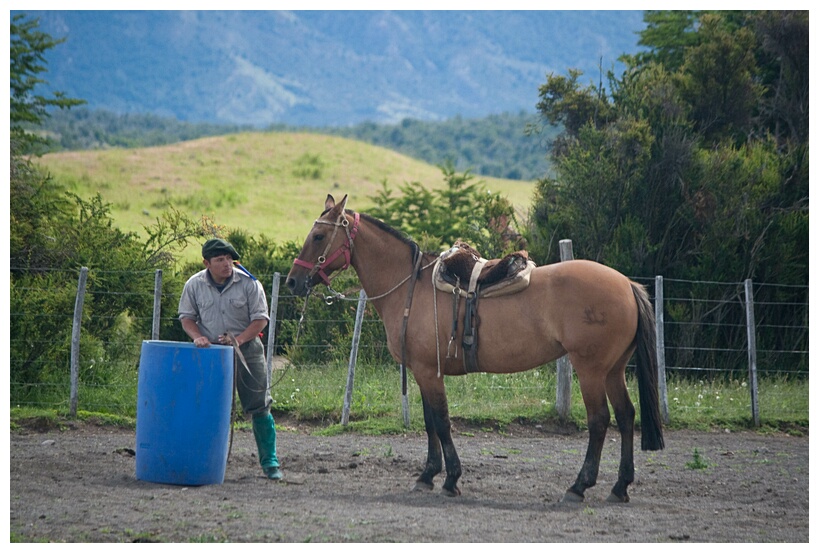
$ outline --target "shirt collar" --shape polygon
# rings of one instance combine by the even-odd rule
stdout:
[[[235,266],[232,270],[232,276],[227,279],[222,285],[219,285],[214,281],[207,268],[203,270],[203,279],[210,285],[214,287],[220,287],[223,289],[229,284],[237,280],[237,272]]]

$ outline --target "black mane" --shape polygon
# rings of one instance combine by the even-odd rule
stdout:
[[[392,227],[386,223],[372,216],[360,212],[360,217],[375,225],[380,229],[386,232],[409,246],[417,245],[407,234]],[[347,210],[348,213],[354,214],[354,211]]]
[[[399,240],[400,241],[410,247],[411,256],[411,260],[414,260],[419,253],[434,257],[438,257],[439,253],[427,252],[421,252],[420,246],[405,233],[394,228],[379,219],[364,213],[359,213],[360,217],[380,229]],[[345,210],[349,213],[355,214],[355,212],[351,210]]]

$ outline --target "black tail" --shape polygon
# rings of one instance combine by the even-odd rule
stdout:
[[[640,408],[641,428],[641,450],[659,450],[664,448],[664,444],[658,394],[658,385],[655,318],[653,308],[644,287],[636,283],[632,283],[633,292],[638,308],[638,322],[636,338],[636,361]]]

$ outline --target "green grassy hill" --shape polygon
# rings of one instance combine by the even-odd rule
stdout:
[[[348,193],[350,209],[365,212],[373,203],[367,198],[374,194],[384,180],[397,194],[399,185],[418,181],[431,190],[444,185],[441,169],[386,149],[349,139],[309,133],[251,132],[194,140],[160,147],[52,153],[39,160],[58,181],[85,199],[98,193],[112,206],[112,216],[120,229],[144,235],[143,226],[153,224],[169,204],[195,218],[208,216],[217,224],[242,229],[253,235],[263,234],[279,241],[303,239],[323,207],[326,194],[331,193],[338,199]],[[534,182],[475,177],[492,192],[500,192],[525,214],[530,206]]]

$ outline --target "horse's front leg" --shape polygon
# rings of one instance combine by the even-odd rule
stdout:
[[[435,426],[432,410],[425,396],[422,393],[422,401],[425,425],[428,438],[428,451],[426,463],[423,471],[416,482],[414,490],[432,490],[434,486],[433,478],[442,471],[442,461],[441,446]]]
[[[429,445],[427,463],[416,484],[416,488],[432,489],[432,478],[441,471],[441,454],[442,452],[447,475],[443,486],[443,493],[450,496],[456,496],[461,494],[457,484],[462,472],[460,460],[451,437],[451,425],[448,412],[448,406],[442,382],[434,376],[437,381],[432,390],[422,386],[419,382],[424,410],[424,416]]]

